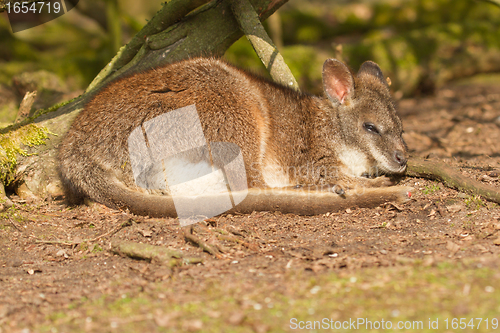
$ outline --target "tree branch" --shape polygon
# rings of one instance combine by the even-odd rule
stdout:
[[[107,66],[103,69],[86,90],[87,93],[94,91],[108,82],[122,75],[158,66],[190,57],[206,55],[215,55],[222,56],[229,46],[242,36],[239,26],[232,14],[230,6],[230,0],[172,0],[166,3],[163,7],[143,29],[135,35],[127,45],[122,48]],[[259,16],[263,21],[289,0],[250,0],[256,9],[257,7]]]
[[[248,0],[233,0],[231,8],[239,25],[273,79],[275,81],[296,90],[300,90],[298,84],[286,63],[261,23],[260,18]]]

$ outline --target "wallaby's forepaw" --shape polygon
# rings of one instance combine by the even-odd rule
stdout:
[[[389,177],[385,176],[382,176],[371,179],[366,179],[367,185],[364,186],[366,187],[386,187],[391,186],[395,184]]]
[[[385,176],[382,176],[374,178],[355,178],[349,179],[342,181],[337,182],[338,186],[344,191],[357,188],[367,188],[386,187],[394,185],[394,183],[389,177]]]
[[[332,192],[333,192],[339,195],[340,196],[341,196],[345,195],[345,191],[343,186],[337,184],[332,187]]]

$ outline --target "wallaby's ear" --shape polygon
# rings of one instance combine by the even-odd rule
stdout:
[[[329,99],[335,102],[342,104],[344,103],[346,98],[354,91],[354,79],[349,69],[341,62],[335,59],[327,59],[323,66],[323,83],[324,89]]]
[[[358,77],[364,75],[371,75],[376,77],[377,78],[387,86],[389,85],[384,77],[382,72],[379,66],[374,62],[370,61],[366,61],[361,65],[360,69],[357,74]]]

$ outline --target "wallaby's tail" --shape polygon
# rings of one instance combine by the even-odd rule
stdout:
[[[383,188],[362,188],[350,191],[341,196],[329,190],[309,190],[286,188],[249,189],[246,198],[239,204],[226,212],[250,213],[254,211],[279,211],[283,213],[291,213],[299,215],[315,215],[344,210],[351,207],[372,208],[387,202],[403,202],[410,198],[413,188],[404,186],[394,186]],[[194,197],[175,197],[175,205],[173,196],[151,195],[134,191],[115,180],[109,187],[108,195],[112,198],[115,205],[120,208],[128,208],[130,212],[140,215],[147,215],[153,217],[176,217],[180,206],[182,217],[201,215],[210,215],[227,197],[227,193]],[[220,209],[217,214],[221,213]]]
[[[134,214],[155,217],[177,217],[177,214],[172,196],[166,195],[153,195],[135,191],[127,187],[122,183],[115,179],[111,181],[107,189],[108,192],[106,196],[112,201],[111,205],[121,209],[127,208],[130,212]],[[102,203],[108,205],[107,201]]]

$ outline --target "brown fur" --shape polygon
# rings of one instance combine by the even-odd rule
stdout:
[[[162,216],[174,214],[168,196],[151,195],[135,185],[128,154],[127,139],[133,129],[145,122],[168,111],[195,104],[207,141],[234,142],[242,150],[249,186],[258,188],[269,187],[264,176],[269,165],[275,165],[279,174],[287,176],[289,185],[340,184],[346,189],[357,186],[378,186],[388,184],[385,177],[371,179],[364,177],[359,173],[374,174],[377,168],[387,173],[399,173],[404,171],[406,148],[401,137],[402,127],[386,84],[378,67],[373,63],[365,63],[356,77],[340,62],[328,60],[324,68],[324,84],[327,97],[318,97],[298,92],[236,68],[219,59],[207,58],[196,58],[175,63],[114,81],[99,92],[78,116],[61,144],[59,152],[60,172],[69,203],[77,203],[86,197],[112,207],[126,207],[137,213]],[[366,167],[345,163],[348,158],[365,155]],[[369,132],[364,126],[365,122],[374,123],[380,131],[379,135]],[[395,151],[399,151],[399,162],[394,160]],[[169,208],[158,208],[166,202],[170,204]],[[388,161],[381,164],[380,156]],[[373,148],[379,155],[374,157]],[[362,154],[352,154],[352,150]]]

